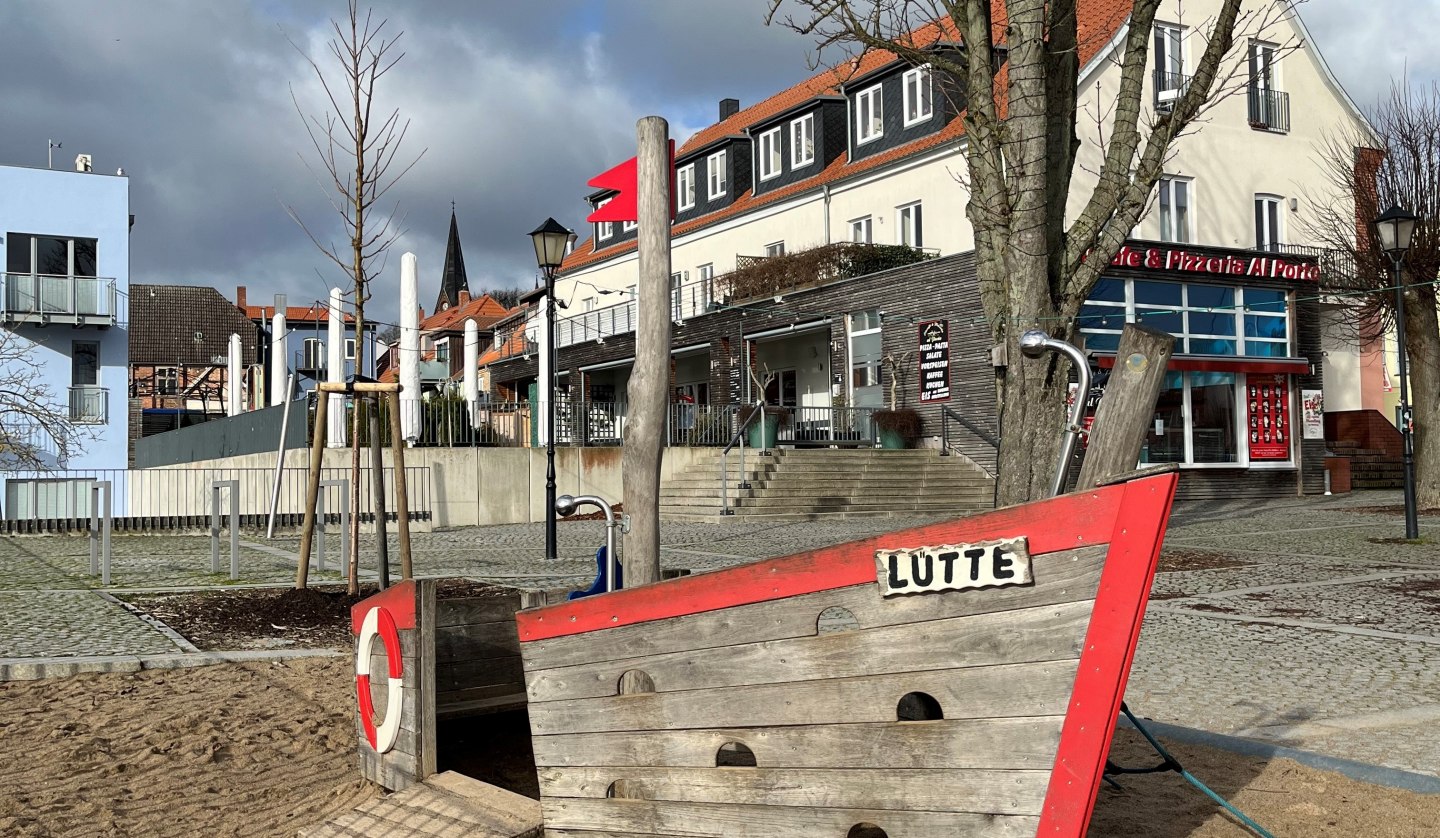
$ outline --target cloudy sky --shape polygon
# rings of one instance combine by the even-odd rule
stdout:
[[[284,290],[294,305],[323,297],[328,285],[344,283],[285,212],[287,204],[327,237],[336,230],[327,201],[306,163],[314,160],[290,91],[309,113],[323,110],[311,71],[287,39],[320,56],[331,16],[344,13],[341,0],[6,0],[0,6],[0,164],[45,166],[48,139],[61,143],[55,167],[72,166],[75,153],[91,153],[99,172],[123,167],[130,178],[133,214],[131,281],[213,285],[229,295],[243,283],[253,299]],[[429,306],[437,290],[451,200],[455,203],[472,288],[531,286],[535,269],[527,232],[548,215],[583,230],[585,179],[634,154],[634,123],[642,114],[661,114],[679,141],[715,119],[718,99],[734,96],[747,105],[808,75],[811,44],[805,37],[762,23],[766,0],[377,0],[376,9],[402,37],[406,58],[381,83],[379,102],[411,121],[403,153],[425,155],[395,190],[407,230],[377,287],[378,305],[392,311],[401,250],[419,255],[422,304]],[[1301,12],[1335,73],[1363,107],[1403,73],[1421,84],[1440,78],[1440,58],[1428,48],[1440,28],[1440,0],[1308,0]]]

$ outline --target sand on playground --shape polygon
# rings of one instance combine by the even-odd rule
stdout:
[[[287,836],[374,797],[379,792],[361,779],[356,768],[352,661],[343,657],[103,675],[0,684],[0,835],[20,837]],[[1280,759],[1261,759],[1175,743],[1171,748],[1190,770],[1280,838],[1322,836],[1389,838],[1440,836],[1440,797],[1369,785]],[[1238,838],[1249,834],[1174,773],[1123,778],[1124,791],[1101,790],[1090,838]],[[1113,756],[1126,766],[1154,762],[1154,755],[1134,733],[1120,731]]]

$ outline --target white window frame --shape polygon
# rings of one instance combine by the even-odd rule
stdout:
[[[1195,216],[1195,178],[1181,176],[1163,175],[1157,183],[1157,195],[1156,214],[1160,232],[1160,240],[1168,243],[1189,244],[1195,242],[1196,221]],[[1186,217],[1183,231],[1174,226],[1175,190],[1176,186],[1183,186],[1185,195]],[[1166,204],[1167,198],[1171,213],[1169,230],[1162,207]]]
[[[597,222],[597,239],[602,241],[611,238],[614,234],[614,222]],[[607,198],[596,203],[596,211],[609,203],[612,198]]]
[[[1186,28],[1181,25],[1157,22],[1154,27],[1155,68],[1169,75],[1177,75],[1183,80],[1187,75]],[[1185,85],[1183,81],[1172,88],[1159,88],[1157,83],[1156,100],[1162,103],[1172,102],[1178,98]],[[1172,45],[1178,56],[1170,55]],[[1163,43],[1165,47],[1163,56],[1159,46]],[[1178,73],[1175,68],[1178,63]],[[1162,34],[1168,37],[1161,38]]]
[[[855,123],[856,145],[861,145],[880,139],[884,135],[883,116],[883,85],[877,84],[856,94],[855,105]],[[869,119],[868,123],[863,119],[867,114],[867,104]],[[867,131],[867,125],[873,130]]]
[[[707,172],[708,200],[713,200],[726,194],[728,188],[726,168],[726,149],[707,156]]]
[[[677,198],[678,210],[682,211],[693,208],[696,202],[695,187],[695,164],[691,163],[679,169],[677,173]]]
[[[814,114],[812,113],[794,120],[790,124],[791,154],[791,162],[792,168],[799,168],[813,163],[815,159],[814,126]]]
[[[356,338],[346,338],[343,345],[343,353],[345,361],[354,361],[356,357]]]
[[[873,244],[873,216],[867,215],[862,217],[853,219],[849,222],[850,228],[850,242],[855,243]]]
[[[1262,205],[1273,205],[1275,209],[1274,216],[1274,230],[1265,230],[1269,235],[1269,241],[1262,240],[1261,236],[1257,235],[1256,244],[1256,250],[1273,251],[1274,245],[1284,244],[1284,210],[1285,200],[1283,196],[1266,193],[1255,193],[1254,198],[1254,218],[1257,234],[1260,233],[1261,211]]]
[[[622,222],[622,232],[631,232],[636,230],[639,222],[632,220]]]
[[[916,249],[923,249],[923,209],[921,200],[896,207],[896,244],[909,246]],[[906,241],[907,232],[912,241]]]
[[[765,255],[767,258],[785,255],[785,244],[783,240],[765,245]]]
[[[933,99],[933,76],[931,66],[929,63],[908,71],[902,76],[904,127],[909,127],[929,120],[934,116]],[[911,118],[912,104],[915,104],[915,116]],[[918,103],[913,100],[918,97]]]
[[[760,134],[756,141],[758,171],[760,180],[764,181],[776,178],[783,174],[783,151],[781,147],[781,128],[777,126]]]

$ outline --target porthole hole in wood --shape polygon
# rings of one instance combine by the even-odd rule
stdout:
[[[606,793],[606,797],[610,799],[643,799],[641,795],[639,786],[631,780],[620,779],[613,782],[608,786]]]
[[[899,700],[896,712],[898,721],[925,721],[942,720],[944,716],[940,703],[932,696],[926,693],[917,691],[908,693]]]
[[[646,673],[640,670],[628,670],[619,678],[617,695],[631,695],[655,693],[654,680]]]
[[[823,635],[831,633],[855,630],[861,628],[858,620],[849,609],[839,606],[832,606],[823,610],[817,619],[817,635]]]
[[[880,827],[872,823],[863,822],[853,825],[847,834],[846,838],[888,838],[888,833]]]
[[[756,767],[757,763],[754,753],[744,744],[737,742],[727,742],[720,747],[716,755],[716,767]]]

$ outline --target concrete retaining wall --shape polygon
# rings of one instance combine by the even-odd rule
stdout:
[[[544,521],[546,458],[544,448],[416,448],[405,451],[406,467],[428,466],[431,481],[430,494],[434,527],[442,528]],[[561,447],[556,449],[557,494],[594,494],[616,503],[622,499],[621,447]],[[274,453],[245,455],[188,463],[183,468],[274,468]],[[712,449],[675,447],[665,449],[661,477],[667,479],[699,458],[713,456]],[[348,468],[350,461],[350,450],[326,450],[323,464],[326,469]],[[309,450],[288,450],[285,468],[308,468]],[[385,465],[392,465],[389,449],[383,451]]]

